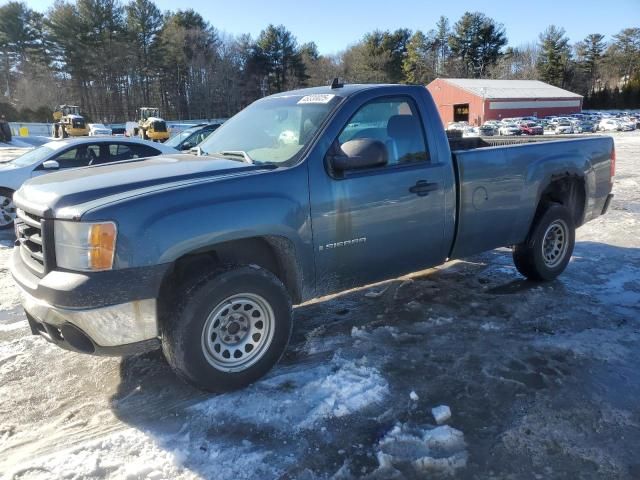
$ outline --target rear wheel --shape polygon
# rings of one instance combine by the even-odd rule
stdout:
[[[165,320],[161,321],[163,351],[168,362],[177,374],[190,383],[204,390],[219,392],[232,390],[246,386],[266,374],[280,358],[288,343],[292,327],[292,310],[289,296],[284,286],[276,276],[261,267],[235,266],[204,275],[183,290],[175,311]]]
[[[513,254],[514,263],[519,272],[529,279],[539,281],[551,281],[564,271],[569,262],[575,243],[575,227],[573,219],[568,209],[560,204],[551,204],[536,219],[530,234],[526,242],[514,247]]]
[[[6,229],[13,228],[16,215],[16,210],[15,206],[13,202],[13,191],[8,189],[0,189],[0,230],[4,230]]]

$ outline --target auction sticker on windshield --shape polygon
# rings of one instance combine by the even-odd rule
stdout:
[[[311,94],[313,95],[308,95],[301,98],[297,103],[300,104],[326,104],[330,102],[335,96],[334,94]]]

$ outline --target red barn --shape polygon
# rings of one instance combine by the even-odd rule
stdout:
[[[500,120],[506,118],[534,116],[540,118],[553,115],[565,115],[582,112],[582,96],[537,80],[502,80],[437,78],[426,87],[433,97],[445,127],[451,122],[466,121],[473,125],[480,125],[489,120]]]

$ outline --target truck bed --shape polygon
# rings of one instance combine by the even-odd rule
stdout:
[[[610,190],[610,165],[613,149],[613,138],[605,136],[576,137],[572,136],[555,136],[550,138],[541,136],[522,138],[470,138],[450,140],[458,149],[452,152],[456,177],[457,220],[455,241],[450,258],[459,258],[502,246],[518,244],[525,240],[544,186],[552,180],[550,172],[564,172],[580,181],[584,188],[585,199],[591,199],[585,207],[584,220],[588,220],[600,214]]]
[[[467,137],[469,138],[448,136],[449,143],[451,151],[463,151],[489,147],[525,144],[533,143],[550,142],[562,140],[584,138],[592,138],[594,135],[588,137],[572,135],[544,135],[534,136],[524,135],[522,136],[502,136],[480,137]]]

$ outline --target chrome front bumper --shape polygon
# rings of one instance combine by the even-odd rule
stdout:
[[[65,342],[63,333],[70,325],[89,338],[95,350],[107,349],[111,347],[120,347],[158,339],[158,325],[156,311],[156,299],[141,300],[93,309],[76,309],[56,307],[34,297],[19,287],[21,303],[31,320],[49,328],[38,328],[38,332],[54,343]],[[59,338],[52,338],[50,333],[51,327],[61,333]],[[75,350],[86,351],[75,346],[69,338],[70,347]]]

